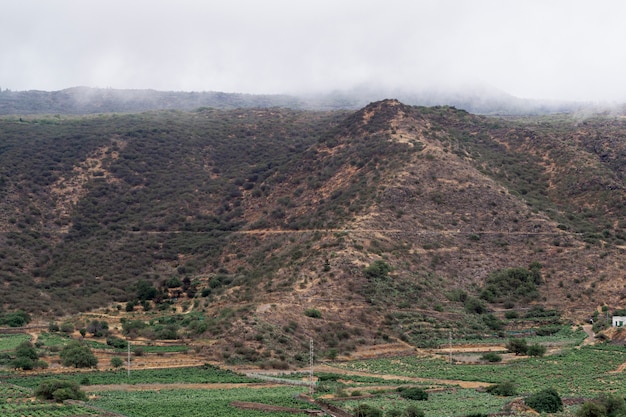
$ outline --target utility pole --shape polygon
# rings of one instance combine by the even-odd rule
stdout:
[[[130,378],[131,356],[130,358],[130,340],[128,340],[127,343],[127,377]]]
[[[449,363],[451,366],[452,362],[452,342],[451,329],[449,332]]]
[[[314,352],[313,344],[313,340],[314,339],[310,338],[310,350],[309,357],[310,355],[309,362],[310,367],[309,380],[309,392],[312,396],[314,392],[313,375]]]

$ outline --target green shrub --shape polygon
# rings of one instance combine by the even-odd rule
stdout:
[[[112,336],[110,336],[106,338],[106,344],[115,348],[116,349],[123,349],[127,348],[127,346],[128,342],[125,340],[118,337]]]
[[[27,357],[17,357],[11,362],[11,366],[15,369],[29,370],[33,370],[35,366],[35,364],[33,360]]]
[[[622,397],[604,394],[594,400],[585,402],[581,407],[576,414],[577,417],[626,417],[626,403]]]
[[[356,408],[354,412],[354,417],[383,417],[383,415],[382,410],[378,409],[367,404],[361,404],[356,407]]]
[[[515,311],[508,311],[504,313],[504,317],[507,319],[517,319],[519,316],[517,312]]]
[[[417,387],[400,387],[397,389],[401,397],[406,399],[413,400],[424,401],[428,400],[428,393],[422,389]]]
[[[504,323],[500,320],[493,314],[490,313],[483,316],[483,321],[487,326],[489,329],[497,331],[502,329],[504,327]]]
[[[533,300],[539,297],[537,286],[541,283],[540,264],[533,264],[530,270],[523,268],[513,268],[505,269],[493,272],[487,277],[484,288],[479,297],[491,303],[498,302],[513,302],[522,300],[527,301]]]
[[[515,384],[510,381],[499,383],[498,384],[492,385],[486,388],[486,392],[494,395],[501,396],[513,396],[517,394],[517,389]]]
[[[544,306],[536,305],[531,308],[524,316],[526,318],[560,318],[560,312],[555,309],[546,310]]]
[[[502,356],[494,352],[487,352],[481,356],[481,359],[490,362],[494,363],[497,362],[501,362],[502,360]]]
[[[124,365],[124,361],[119,357],[118,356],[114,356],[113,358],[112,356],[110,363],[113,368],[119,368],[123,366]]]
[[[68,380],[56,379],[41,383],[34,392],[36,397],[43,400],[54,400],[58,402],[62,402],[69,399],[78,400],[86,400],[86,397],[85,393],[81,391],[79,386],[76,382]]]
[[[562,330],[562,326],[558,325],[550,325],[548,326],[543,326],[536,329],[535,330],[535,334],[538,336],[547,336],[555,334]]]
[[[69,322],[63,322],[60,327],[60,331],[64,333],[68,334],[73,332],[75,328],[73,324]]]
[[[370,280],[382,280],[387,278],[390,271],[391,273],[391,266],[385,262],[381,260],[377,260],[370,265],[364,269],[364,275]]]
[[[548,388],[531,395],[525,398],[525,404],[540,413],[555,413],[563,410],[563,404],[561,398],[556,390],[552,388]]]
[[[21,327],[27,324],[31,321],[30,315],[21,310],[17,310],[17,311],[5,313],[0,315],[0,326]]]
[[[35,346],[29,341],[24,341],[19,344],[15,350],[15,359],[11,363],[12,367],[16,369],[29,370],[37,368],[43,368],[47,367],[47,363],[43,361],[38,361],[38,355]]]
[[[474,314],[483,314],[487,312],[487,307],[483,301],[473,297],[467,297],[464,303],[464,307],[467,312]]]
[[[606,394],[601,394],[598,400],[605,408],[607,411],[607,417],[626,417],[626,404],[624,398],[616,395]]]
[[[583,404],[576,414],[577,417],[607,417],[607,411],[605,407],[597,402],[593,401],[588,401]]]
[[[318,381],[322,382],[329,381],[337,381],[342,378],[340,374],[329,373],[325,373],[327,374],[319,374],[318,377]]]
[[[547,349],[546,347],[538,344],[533,344],[533,345],[527,347],[527,355],[535,357],[539,357],[544,356],[545,352],[546,353]]]
[[[89,368],[96,367],[98,362],[97,359],[89,347],[77,341],[73,341],[64,346],[60,353],[60,356],[63,366],[72,366],[76,368]]]
[[[402,412],[401,417],[425,417],[425,415],[424,411],[416,407],[417,406],[409,406]]]
[[[321,312],[318,310],[313,308],[309,308],[304,311],[305,316],[313,318],[321,318],[322,316]]]
[[[523,339],[509,339],[508,343],[506,345],[506,349],[510,352],[515,354],[516,355],[524,355],[527,353],[528,349],[527,341],[526,340],[522,338]]]
[[[38,356],[37,352],[33,344],[29,341],[24,341],[19,344],[15,350],[16,357],[28,358],[32,360],[37,360]]]

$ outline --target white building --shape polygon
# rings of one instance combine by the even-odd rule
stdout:
[[[613,316],[612,319],[612,326],[615,327],[622,327],[626,325],[626,316]]]

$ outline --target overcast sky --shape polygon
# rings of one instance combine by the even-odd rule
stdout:
[[[0,88],[15,90],[58,90],[74,86],[255,93],[287,93],[320,92],[370,85],[417,90],[427,87],[456,89],[472,85],[489,86],[522,98],[626,101],[626,0],[383,0],[0,0]]]

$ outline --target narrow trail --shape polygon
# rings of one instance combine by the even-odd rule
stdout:
[[[253,235],[276,234],[294,234],[317,233],[400,233],[415,235],[465,235],[474,234],[497,235],[517,235],[548,236],[563,235],[568,234],[562,231],[546,232],[518,231],[500,230],[462,230],[458,229],[444,230],[418,230],[384,229],[346,228],[344,229],[262,229],[241,230],[221,231],[226,234]],[[129,231],[126,233],[135,234],[157,235],[160,234],[212,234],[216,231],[191,231],[181,230],[159,231],[152,230],[150,231]]]
[[[593,332],[593,328],[591,324],[586,324],[582,326],[584,331],[588,336],[589,337],[585,338],[582,344],[583,346],[586,345],[592,345],[596,343],[595,333]]]

